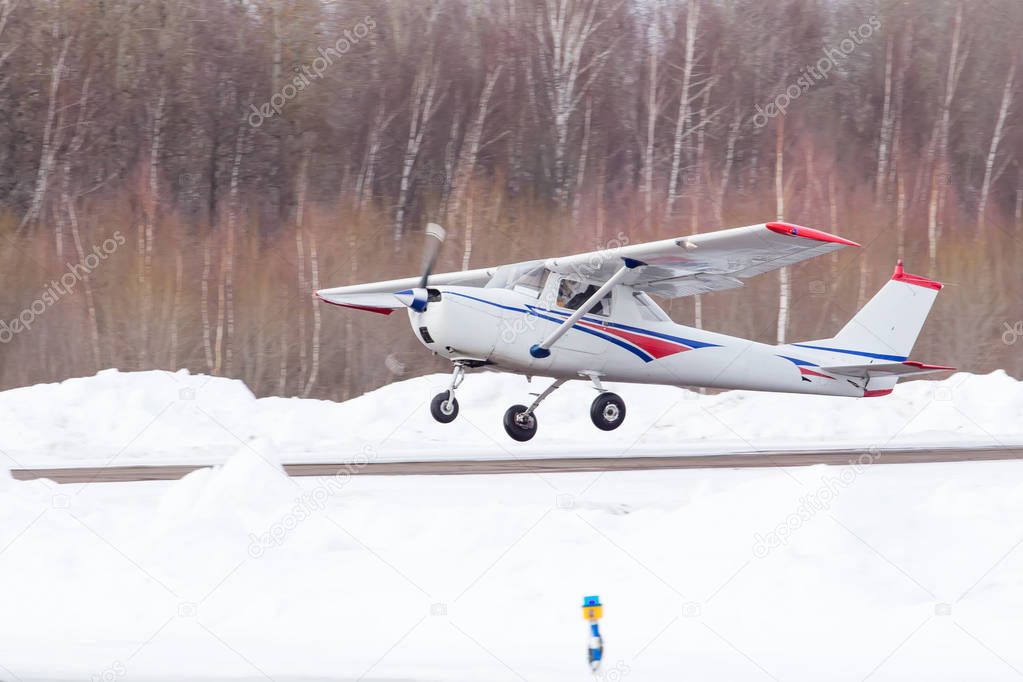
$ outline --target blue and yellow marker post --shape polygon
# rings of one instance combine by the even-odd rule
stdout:
[[[599,629],[599,620],[602,616],[602,605],[598,596],[584,596],[583,605],[583,617],[590,623],[590,639],[588,653],[588,658],[591,670],[595,673],[599,670],[603,655],[603,641]]]

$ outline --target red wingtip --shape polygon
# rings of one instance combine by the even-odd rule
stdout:
[[[339,303],[329,300],[321,296],[317,293],[314,293],[314,297],[327,304],[353,309],[366,311],[384,315],[388,315],[394,312],[393,309],[380,307],[359,305],[355,304]]]
[[[899,259],[897,262],[891,280],[898,281],[913,285],[935,290],[939,290],[943,288],[943,283],[918,275],[909,274],[904,271],[903,260]]]
[[[804,227],[784,222],[770,222],[765,224],[768,229],[779,234],[790,236],[802,237],[824,242],[840,244],[848,246],[860,247],[861,245],[855,242],[833,234],[811,228]]]

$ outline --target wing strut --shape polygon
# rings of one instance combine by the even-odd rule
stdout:
[[[571,315],[554,330],[539,344],[534,344],[530,349],[530,354],[535,358],[547,358],[550,354],[550,348],[580,319],[586,314],[616,285],[621,281],[630,270],[647,264],[631,258],[623,258],[624,265],[619,269]]]

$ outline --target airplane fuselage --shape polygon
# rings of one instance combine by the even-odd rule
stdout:
[[[585,314],[557,343],[547,358],[536,358],[529,350],[570,315],[571,309],[559,307],[549,287],[539,294],[506,288],[439,286],[440,299],[430,303],[423,313],[409,309],[410,321],[418,339],[431,351],[450,360],[473,360],[494,370],[559,379],[584,379],[594,374],[600,381],[770,391],[860,397],[864,395],[866,381],[828,374],[819,367],[849,363],[849,354],[790,345],[777,346],[680,325],[670,320],[649,298],[637,298],[634,290],[626,286],[616,287],[611,294],[609,315]]]

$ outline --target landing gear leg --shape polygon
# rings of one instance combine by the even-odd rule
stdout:
[[[430,408],[433,418],[441,423],[449,423],[457,417],[459,406],[454,393],[464,379],[465,365],[460,362],[454,362],[451,382],[448,390],[440,392],[432,399]]]
[[[522,442],[528,441],[536,434],[537,422],[534,412],[540,403],[567,381],[566,379],[557,379],[549,387],[539,394],[530,406],[514,405],[507,410],[504,416],[504,427],[509,436],[515,440]]]

